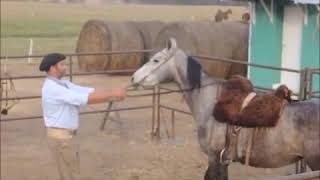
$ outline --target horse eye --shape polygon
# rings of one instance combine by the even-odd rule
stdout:
[[[158,63],[160,61],[156,59],[154,60],[153,61],[153,62]]]

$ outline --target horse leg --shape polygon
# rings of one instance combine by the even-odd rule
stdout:
[[[226,165],[222,164],[218,161],[211,162],[213,161],[209,162],[208,168],[205,174],[204,179],[205,180],[228,180],[228,165]]]
[[[306,163],[304,159],[299,160],[301,161],[300,166],[300,170],[301,172],[299,173],[303,173],[307,172],[307,167]]]

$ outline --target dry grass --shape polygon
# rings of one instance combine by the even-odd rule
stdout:
[[[80,115],[80,127],[78,137],[80,141],[80,165],[82,180],[202,180],[207,166],[207,156],[201,152],[197,139],[195,123],[191,116],[176,113],[175,129],[176,141],[168,140],[166,136],[166,129],[171,133],[171,112],[166,110],[161,111],[161,143],[150,143],[151,116],[152,117],[151,109],[134,111],[121,111],[119,120],[107,122],[106,131],[100,132],[98,129],[104,114]],[[46,141],[45,131],[42,118],[30,120],[1,123],[0,131],[1,149],[1,173],[0,180],[58,180],[56,166],[49,151]],[[265,176],[284,175],[294,172],[294,166],[288,166],[281,168],[271,169],[253,168],[234,163],[229,168],[230,180],[258,180]],[[130,77],[122,76],[93,75],[95,76],[83,76],[74,78],[75,83],[100,89],[115,87],[125,84],[129,81]],[[15,107],[11,109],[8,116],[3,118],[19,117],[29,115],[41,114],[41,104],[40,99],[20,101]],[[43,79],[14,81],[18,95],[22,96],[39,95]],[[13,75],[32,74],[37,75],[38,64],[29,65],[20,64],[18,69],[16,64],[8,64],[8,70]],[[181,101],[181,94],[162,95],[160,103],[188,111],[185,102]],[[144,97],[140,98],[128,98],[124,101],[114,105],[118,108],[132,107],[151,104],[152,97]],[[106,108],[106,104],[98,104],[84,107],[80,110],[87,111]],[[173,84],[167,84],[167,88],[178,88]],[[149,93],[144,91],[131,94]]]
[[[155,6],[151,5],[96,5],[72,4],[58,4],[46,3],[24,2],[13,2],[1,1],[1,55],[24,54],[27,52],[29,38],[33,38],[35,42],[35,46],[34,53],[44,53],[51,51],[73,52],[75,48],[75,43],[83,23],[90,19],[112,20],[116,21],[129,20],[160,20],[167,21],[207,19],[212,19],[215,13],[219,8],[224,10],[231,7],[215,6],[177,6],[159,5]],[[230,20],[240,20],[242,12],[245,12],[245,7],[232,7],[233,13]]]

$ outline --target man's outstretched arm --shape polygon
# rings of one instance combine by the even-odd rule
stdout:
[[[123,100],[126,96],[126,90],[123,88],[112,88],[114,89],[106,90],[95,90],[89,94],[88,99],[88,104],[92,104],[101,103],[109,101],[118,101]]]

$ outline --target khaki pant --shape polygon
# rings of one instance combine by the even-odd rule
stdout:
[[[79,161],[79,145],[76,139],[75,135],[66,130],[48,128],[47,130],[48,140],[48,144],[50,149],[57,164],[60,177],[61,180],[78,180],[80,174]]]

